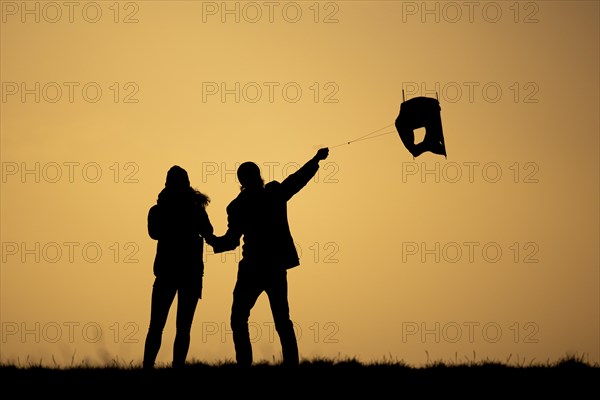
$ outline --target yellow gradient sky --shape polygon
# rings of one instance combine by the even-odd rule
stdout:
[[[417,365],[430,360],[492,359],[512,362],[556,360],[570,353],[600,361],[599,190],[599,3],[595,1],[512,1],[480,2],[342,1],[250,2],[170,1],[24,2],[2,1],[0,31],[1,235],[0,304],[1,362],[41,361],[46,364],[140,362],[149,319],[153,261],[156,245],[146,232],[146,215],[164,184],[167,169],[176,163],[188,171],[192,184],[212,198],[208,211],[217,234],[226,232],[226,206],[238,193],[235,166],[250,159],[260,165],[267,180],[282,180],[322,147],[340,145],[380,128],[385,135],[332,148],[315,179],[289,203],[289,220],[302,264],[288,273],[291,316],[296,324],[301,357],[356,357],[364,361],[401,360]],[[196,312],[189,358],[209,362],[235,358],[228,318],[240,252],[216,255],[207,247],[203,297]],[[426,153],[414,160],[393,130],[404,90],[407,98],[439,95],[448,157]],[[280,360],[280,349],[264,294],[250,315],[256,360]],[[174,332],[174,308],[166,327],[158,362],[170,362]]]

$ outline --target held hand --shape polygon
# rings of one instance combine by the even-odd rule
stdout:
[[[329,149],[327,148],[320,148],[314,157],[317,160],[323,160],[327,158],[329,153]]]
[[[222,238],[223,237],[218,237],[212,233],[205,236],[204,237],[206,243],[212,247],[214,253],[217,254],[225,251],[227,250],[223,248]]]
[[[213,246],[214,244],[214,239],[217,237],[213,234],[209,234],[209,235],[204,236],[205,241],[208,245]]]

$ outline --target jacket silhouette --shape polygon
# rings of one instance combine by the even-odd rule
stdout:
[[[213,248],[216,253],[233,250],[239,246],[241,237],[243,236],[242,256],[244,260],[257,264],[281,267],[288,269],[299,265],[299,258],[289,226],[287,214],[287,202],[307,184],[314,176],[319,169],[318,160],[312,159],[282,182],[272,181],[263,186],[246,186],[233,201],[227,206],[228,224],[228,229],[225,235],[215,240]]]
[[[239,262],[237,280],[233,295],[233,302],[231,312],[231,323],[237,363],[242,366],[252,365],[252,351],[248,328],[248,321],[250,313],[258,298],[263,291],[267,293],[276,328],[281,342],[284,364],[293,366],[299,363],[298,348],[292,321],[289,315],[287,280],[287,270],[300,264],[298,255],[288,223],[287,202],[310,181],[319,169],[319,161],[327,157],[329,150],[325,148],[318,151],[316,155],[295,172],[281,182],[274,181],[264,184],[258,166],[250,161],[241,164],[237,172],[242,189],[238,196],[227,206],[228,224],[227,232],[221,237],[210,236],[206,242],[212,246],[215,253],[219,253],[237,248],[243,236],[242,258]]]
[[[179,166],[174,166],[168,171],[165,187],[160,193],[156,204],[151,207],[148,214],[147,226],[149,235],[152,239],[157,240],[157,247],[153,267],[155,278],[152,291],[150,324],[145,343],[143,368],[153,368],[161,343],[163,330],[166,323],[170,308],[176,295],[178,296],[175,340],[173,350],[173,367],[184,366],[190,343],[190,334],[194,313],[198,302],[202,295],[204,269],[203,256],[204,237],[212,235],[213,228],[205,208],[210,201],[208,197],[190,186],[187,172]]]
[[[212,233],[213,229],[203,203],[202,194],[196,193],[191,189],[186,192],[182,191],[164,189],[159,195],[157,204],[150,208],[148,216],[148,233],[151,238],[158,241],[153,268],[154,275],[161,278],[177,280],[202,276],[204,268],[203,257],[203,237]]]

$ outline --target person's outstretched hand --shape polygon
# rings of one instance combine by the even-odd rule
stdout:
[[[322,148],[320,149],[319,149],[314,158],[317,160],[323,160],[327,158],[328,157],[329,149],[327,148]]]

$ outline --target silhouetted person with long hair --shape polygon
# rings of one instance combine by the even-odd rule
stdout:
[[[152,290],[150,323],[145,343],[143,365],[145,369],[153,369],[161,344],[163,332],[172,303],[177,294],[176,335],[174,341],[172,366],[175,368],[184,366],[189,348],[192,323],[197,304],[202,295],[204,269],[203,256],[203,237],[213,234],[213,229],[206,211],[206,207],[210,200],[207,196],[191,187],[187,172],[179,166],[173,166],[167,173],[165,186],[158,196],[157,203],[150,208],[148,215],[148,231],[151,238],[157,240],[157,248],[153,268],[155,279]]]
[[[212,246],[216,253],[232,250],[238,247],[243,236],[242,258],[239,262],[237,280],[233,293],[233,302],[231,310],[231,324],[237,364],[241,366],[252,366],[253,358],[248,326],[248,320],[252,309],[263,290],[267,294],[275,325],[282,347],[283,362],[284,366],[297,366],[299,362],[298,345],[289,311],[288,296],[287,270],[299,265],[299,257],[289,227],[287,213],[287,202],[311,180],[319,169],[319,161],[328,157],[328,148],[323,148],[297,171],[281,182],[273,181],[265,185],[258,166],[252,162],[245,162],[238,167],[237,174],[241,187],[241,193],[227,206],[228,230],[222,237],[207,237],[207,243]]]

